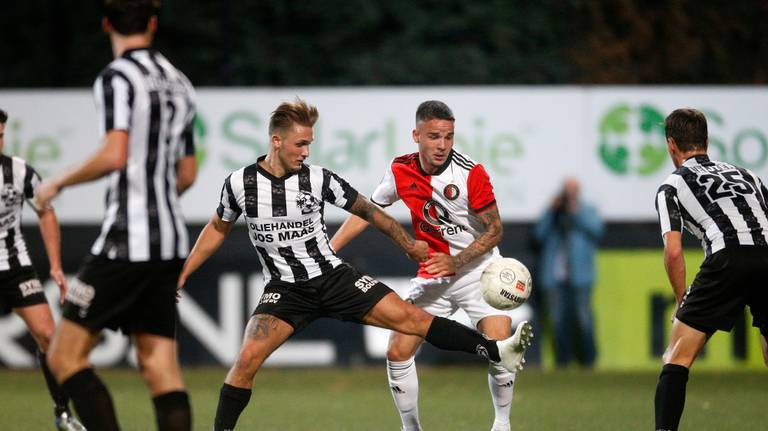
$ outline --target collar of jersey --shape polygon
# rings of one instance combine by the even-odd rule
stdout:
[[[121,57],[127,57],[131,55],[132,53],[140,51],[150,51],[152,47],[140,47],[138,48],[133,48],[125,50],[122,54]]]
[[[266,154],[258,158],[256,164],[257,171],[267,178],[273,181],[283,181],[289,178],[294,175],[298,172],[289,172],[281,177],[277,177],[265,169],[259,163],[266,158]],[[302,164],[301,170],[305,169],[306,165]]]
[[[416,163],[419,170],[422,175],[427,176],[438,176],[444,172],[448,167],[452,161],[454,152],[454,150],[452,149],[443,165],[440,166],[434,173],[430,174],[425,171],[422,167],[420,163],[420,157],[416,156]]]
[[[683,166],[692,166],[705,163],[710,162],[710,160],[707,154],[699,154],[691,157],[690,157],[683,162]]]

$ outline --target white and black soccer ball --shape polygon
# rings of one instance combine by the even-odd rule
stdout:
[[[501,258],[490,263],[483,271],[480,281],[480,290],[485,301],[494,308],[502,310],[510,310],[519,307],[529,298],[532,288],[532,278],[526,266],[518,260],[511,258]]]

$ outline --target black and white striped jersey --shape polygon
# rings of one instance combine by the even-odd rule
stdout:
[[[126,168],[109,174],[105,216],[100,235],[92,247],[91,253],[112,259],[132,261],[167,260],[185,257],[188,251],[188,237],[176,188],[176,164],[179,159],[194,154],[193,125],[195,112],[193,87],[185,76],[158,52],[150,49],[128,50],[108,65],[95,81],[94,91],[100,122],[100,133],[105,134],[111,130],[126,130],[129,135],[128,161]]]
[[[40,177],[31,166],[27,165],[24,160],[17,157],[11,157],[4,155],[0,155],[0,165],[2,169],[0,188],[0,271],[12,270],[24,266],[32,265],[21,230],[21,219],[24,200],[33,201],[35,190],[40,181]]]
[[[217,212],[222,221],[233,222],[243,213],[248,227],[250,239],[258,253],[262,265],[265,281],[278,280],[292,283],[306,281],[326,273],[342,263],[331,248],[323,217],[325,201],[349,211],[359,193],[337,174],[319,166],[303,165],[299,171],[277,178],[259,166],[258,162],[234,172],[227,177],[222,188],[220,201]],[[264,160],[264,155],[257,160]]]
[[[723,162],[710,160],[706,155],[697,155],[686,160],[679,169],[669,176],[659,189],[656,198],[656,206],[659,216],[662,236],[670,231],[681,231],[683,226],[701,240],[707,257],[723,248],[744,245],[753,245],[764,246],[768,245],[768,208],[766,204],[767,190],[760,179],[752,171]]]

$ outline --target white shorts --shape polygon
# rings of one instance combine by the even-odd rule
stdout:
[[[510,313],[494,308],[487,304],[480,293],[479,284],[482,271],[478,270],[455,277],[430,279],[417,277],[410,280],[411,290],[405,298],[432,315],[448,318],[460,309],[464,311],[470,319],[472,326],[477,327],[478,322],[485,317],[495,315],[512,317]]]

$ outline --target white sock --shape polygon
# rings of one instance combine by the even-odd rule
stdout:
[[[492,431],[510,431],[510,424],[509,419],[513,395],[515,374],[508,371],[500,363],[489,363],[488,380],[489,388],[492,398],[495,414],[495,419]]]
[[[414,358],[404,361],[387,361],[388,380],[395,404],[399,412],[403,426],[403,431],[422,431],[418,415],[418,378]]]

